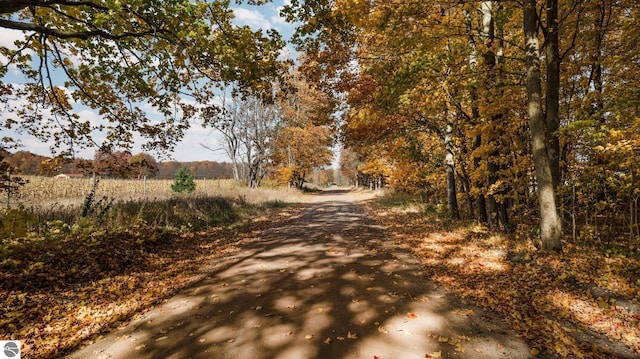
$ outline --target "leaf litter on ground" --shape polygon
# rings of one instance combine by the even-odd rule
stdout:
[[[367,207],[368,214],[382,224],[397,243],[413,252],[422,262],[426,276],[458,294],[464,299],[498,313],[504,317],[508,325],[529,341],[532,348],[532,355],[586,358],[609,358],[613,356],[640,356],[640,281],[640,259],[631,257],[608,255],[601,251],[568,243],[562,253],[547,253],[539,251],[529,242],[509,238],[505,235],[492,233],[481,227],[460,222],[454,225],[443,223],[426,215],[425,211],[390,208],[372,201]],[[431,353],[429,357],[438,357],[438,353]],[[443,337],[437,341],[449,341]]]
[[[0,338],[7,340],[22,340],[22,358],[54,358],[95,339],[101,332],[121,326],[152,308],[202,276],[204,270],[220,256],[233,250],[262,230],[274,226],[294,214],[297,209],[291,207],[283,209],[269,209],[272,213],[263,220],[254,218],[231,228],[214,228],[200,232],[168,232],[152,227],[116,232],[103,231],[94,241],[97,245],[87,245],[86,241],[69,237],[55,240],[36,239],[26,245],[15,245],[9,255],[0,264]]]

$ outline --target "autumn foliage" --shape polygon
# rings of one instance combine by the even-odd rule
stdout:
[[[618,243],[634,249],[639,246],[638,194],[638,95],[637,36],[632,29],[638,26],[638,5],[633,1],[544,1],[503,2],[493,1],[428,3],[419,1],[374,2],[343,0],[333,2],[320,0],[309,3],[292,2],[284,11],[292,19],[306,22],[298,28],[294,41],[306,54],[300,70],[331,97],[344,100],[343,106],[336,107],[342,115],[341,134],[351,157],[355,153],[359,163],[356,170],[372,187],[389,185],[398,191],[419,192],[435,203],[445,201],[450,215],[471,218],[494,229],[525,234],[542,248],[561,250],[560,238],[600,244]]]
[[[640,315],[637,302],[640,297],[640,261],[636,254],[611,248],[603,253],[571,244],[566,246],[561,253],[546,253],[538,251],[527,241],[493,233],[482,227],[458,221],[443,220],[423,202],[417,198],[387,195],[370,204],[368,212],[392,234],[392,239],[409,250],[421,260],[427,277],[454,291],[464,299],[471,301],[502,315],[509,326],[529,341],[534,357],[594,358],[631,357],[640,354]]]

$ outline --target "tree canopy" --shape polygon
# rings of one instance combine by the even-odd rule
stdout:
[[[422,192],[435,201],[438,193],[446,192],[449,213],[454,217],[461,212],[493,227],[509,230],[534,218],[540,220],[540,244],[545,249],[560,249],[563,225],[572,227],[573,236],[579,235],[580,224],[586,234],[604,222],[616,225],[634,238],[638,236],[637,206],[638,170],[640,151],[637,145],[638,111],[638,35],[631,30],[638,25],[640,6],[634,1],[593,1],[555,0],[427,2],[420,1],[294,0],[283,10],[289,19],[301,22],[293,39],[306,56],[301,70],[333,99],[344,99],[342,107],[336,107],[343,115],[342,135],[351,155],[363,162],[357,166],[361,179],[379,177],[401,190]]]
[[[124,1],[116,0],[77,1],[60,0],[24,1],[11,0],[0,3],[0,28],[22,31],[23,36],[11,47],[1,47],[0,88],[0,101],[9,115],[3,119],[2,126],[7,129],[17,127],[43,141],[53,141],[52,152],[62,155],[72,155],[77,149],[89,146],[108,152],[114,149],[128,150],[138,137],[146,140],[145,148],[168,152],[196,117],[201,106],[210,106],[216,89],[232,81],[242,91],[267,91],[282,65],[277,58],[284,43],[275,31],[265,33],[234,25],[229,1],[149,0]],[[83,109],[96,110],[100,119],[89,118]],[[15,139],[4,137],[3,148],[15,145]],[[6,80],[10,77],[26,79],[22,82]]]

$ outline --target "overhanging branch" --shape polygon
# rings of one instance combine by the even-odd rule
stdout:
[[[49,7],[53,5],[76,6],[86,6],[97,9],[104,10],[108,10],[108,8],[90,1],[57,0],[47,0],[43,1],[33,0],[3,0],[0,4],[0,14],[12,14],[27,8],[28,7]]]
[[[75,32],[68,32],[50,28],[44,26],[21,22],[4,19],[0,19],[0,28],[5,28],[38,33],[53,37],[64,39],[79,39],[86,40],[93,37],[98,37],[111,40],[117,40],[127,38],[141,37],[151,35],[155,35],[159,32],[165,32],[162,30],[154,29],[138,32],[123,32],[119,34],[115,34],[102,30],[81,31]]]

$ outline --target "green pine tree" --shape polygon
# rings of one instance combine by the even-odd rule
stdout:
[[[173,184],[171,186],[172,191],[176,193],[188,192],[189,193],[194,191],[196,187],[193,174],[186,168],[182,167],[184,168],[179,169],[176,174],[174,180]]]

